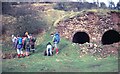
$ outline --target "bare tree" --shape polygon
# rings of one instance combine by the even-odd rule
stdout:
[[[117,4],[116,8],[119,10],[120,10],[120,0],[119,1]]]
[[[85,0],[83,0],[83,3],[87,1]]]
[[[109,2],[109,7],[110,9],[114,9],[115,7],[115,3],[111,0]]]
[[[99,8],[99,0],[97,0],[97,4]]]
[[[100,7],[105,9],[106,8],[107,8],[106,4],[104,2],[100,2]]]
[[[82,2],[82,0],[77,0],[77,2]]]

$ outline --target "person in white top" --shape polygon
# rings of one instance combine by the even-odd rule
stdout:
[[[13,48],[16,49],[16,44],[15,43],[17,39],[17,36],[16,38],[13,34],[12,36]]]
[[[46,51],[47,55],[48,56],[52,56],[53,52],[52,53],[52,48],[53,48],[51,43],[49,42],[48,42]]]

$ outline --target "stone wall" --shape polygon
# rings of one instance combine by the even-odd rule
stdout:
[[[101,40],[104,33],[109,30],[114,30],[120,33],[120,13],[116,12],[108,12],[105,14],[93,12],[85,12],[81,15],[78,15],[73,17],[66,20],[63,20],[59,22],[57,28],[60,33],[61,36],[72,41],[73,37],[76,32],[85,32],[89,35],[90,39],[90,42],[94,42],[101,43]]]

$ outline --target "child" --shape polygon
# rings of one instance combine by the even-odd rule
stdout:
[[[53,54],[52,49],[52,45],[49,41],[47,44],[47,47],[46,52],[47,56],[52,56]]]

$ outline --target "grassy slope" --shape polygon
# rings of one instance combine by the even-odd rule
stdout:
[[[99,60],[95,57],[89,56],[91,55],[86,55],[80,58],[80,55],[78,51],[81,49],[76,45],[74,46],[70,44],[72,43],[68,41],[63,38],[62,38],[59,46],[60,52],[58,55],[50,56],[52,57],[44,56],[43,55],[43,51],[44,51],[46,47],[46,43],[51,40],[50,35],[50,31],[46,33],[44,34],[46,35],[40,36],[42,35],[38,35],[39,37],[37,41],[36,52],[36,53],[31,55],[31,56],[23,58],[17,59],[18,58],[12,59],[7,59],[2,61],[2,68],[3,72],[42,72],[40,71],[46,72],[50,71],[64,72],[68,71],[73,72],[71,71],[88,72],[113,72],[118,71],[118,60],[116,58],[118,57],[113,56],[107,57],[109,58]],[[73,13],[75,12],[66,12],[58,10],[49,10],[45,12],[47,14],[45,19],[49,21],[46,21],[51,25],[53,24],[55,26],[57,22],[64,18],[64,19],[75,15],[80,12]],[[55,28],[53,27],[51,30],[52,30]],[[6,47],[5,49],[7,50]],[[12,51],[11,49],[10,51]],[[98,60],[95,60],[96,59]]]
[[[80,50],[78,46],[76,45],[74,46],[70,44],[72,43],[62,38],[61,42],[59,46],[60,52],[58,55],[50,56],[52,57],[48,56],[43,56],[43,51],[44,51],[46,47],[45,46],[48,41],[49,39],[50,41],[50,38],[48,34],[46,34],[45,36],[44,34],[44,38],[47,39],[43,41],[43,43],[38,46],[37,45],[37,49],[36,53],[31,55],[31,56],[23,58],[17,59],[18,58],[14,59],[11,59],[3,60],[3,68],[2,66],[3,72],[10,72],[8,71],[17,72],[27,72],[25,71],[30,72],[55,72],[53,71],[62,72],[60,71],[65,72],[69,71],[71,72],[75,71],[76,72],[113,72],[118,71],[118,61],[115,56],[112,56],[108,57],[105,59],[98,60],[97,58],[93,57],[89,55],[86,55],[80,58],[79,56],[80,56],[78,52],[76,51]],[[97,60],[95,60],[96,58]]]

